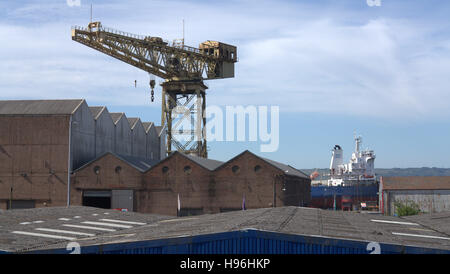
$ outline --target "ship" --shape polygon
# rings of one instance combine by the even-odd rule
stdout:
[[[325,180],[316,180],[320,174],[316,171],[311,174],[312,183],[311,188],[312,206],[318,208],[340,210],[378,210],[378,181],[375,172],[375,160],[376,156],[373,150],[366,149],[362,149],[362,136],[354,136],[355,148],[348,163],[344,163],[344,154],[341,145],[335,145],[332,150],[331,156],[331,160],[328,174],[324,174]]]

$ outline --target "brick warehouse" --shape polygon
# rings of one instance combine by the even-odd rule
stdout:
[[[225,163],[218,161],[186,155],[176,152],[165,159],[164,133],[152,123],[141,122],[139,118],[129,118],[123,113],[109,113],[106,107],[89,107],[84,100],[42,100],[38,101],[0,101],[0,209],[37,207],[66,205],[70,194],[70,205],[83,205],[107,208],[125,208],[139,212],[173,215],[190,215],[228,211],[241,209],[244,201],[246,208],[253,208],[289,205],[304,206],[310,203],[310,177],[292,167],[260,157],[247,150]],[[178,196],[181,203],[181,211],[177,212]]]
[[[290,166],[257,156],[249,151],[245,151],[227,162],[223,162],[175,152],[163,160],[157,163],[149,161],[144,162],[137,158],[128,157],[126,158],[110,153],[104,155],[75,171],[72,176],[72,205],[93,205],[108,208],[118,208],[114,204],[114,192],[123,191],[125,200],[130,201],[128,209],[143,213],[152,213],[166,215],[178,215],[183,216],[241,210],[245,200],[245,209],[281,206],[308,206],[310,202],[310,180],[309,176]],[[180,212],[177,212],[178,204],[178,196],[180,200]],[[91,199],[89,204],[84,203],[87,199]]]
[[[143,157],[152,160],[158,160],[165,155],[163,131],[152,123],[143,125],[139,119],[128,119],[124,113],[110,114],[105,107],[89,107],[84,99],[75,100],[30,100],[0,101],[0,209],[14,208],[52,206],[63,206],[67,204],[69,173],[107,152],[114,152],[125,156]]]

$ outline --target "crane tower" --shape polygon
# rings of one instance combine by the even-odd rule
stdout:
[[[184,45],[184,38],[181,44],[178,40],[170,43],[159,37],[142,36],[103,27],[101,22],[90,22],[87,28],[77,26],[72,28],[72,40],[99,51],[165,80],[162,84],[162,107],[161,124],[167,132],[167,150],[169,154],[176,150],[185,153],[207,158],[207,144],[205,128],[206,120],[205,112],[206,104],[206,86],[203,81],[208,80],[228,78],[234,77],[234,65],[237,61],[237,47],[219,42],[209,40],[200,44],[198,49]],[[152,99],[155,81],[151,79]]]

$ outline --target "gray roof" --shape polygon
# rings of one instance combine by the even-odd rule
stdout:
[[[129,120],[128,121],[129,123],[131,128],[133,129],[136,125],[137,123],[140,119],[136,117],[131,117],[127,119]]]
[[[295,176],[305,178],[310,179],[310,177],[304,173],[297,169],[289,165],[284,164],[265,158],[264,158],[257,156],[258,157],[263,160],[274,166],[279,169],[283,171],[284,171],[285,175]]]
[[[209,170],[214,170],[223,164],[225,163],[220,161],[204,158],[187,154],[181,153],[180,154],[188,158],[196,163],[201,166]]]
[[[132,156],[126,155],[117,154],[112,152],[107,152],[88,162],[74,171],[74,173],[77,172],[82,169],[109,154],[110,154],[122,160],[131,166],[132,166],[141,172],[145,172],[151,168],[153,166],[160,162],[160,160],[155,160]]]
[[[142,172],[144,172],[148,170],[153,166],[157,164],[161,160],[153,160],[140,157],[122,155],[111,153],[112,154],[126,162],[137,169]]]
[[[162,126],[155,126],[155,128],[157,132],[158,136],[160,136],[163,128]]]
[[[142,124],[146,132],[148,132],[154,123],[152,122],[143,122]]]
[[[75,99],[71,100],[10,100],[0,101],[0,115],[69,115],[73,114],[84,101],[84,99]]]
[[[283,207],[240,210],[231,212],[180,218],[150,214],[143,214],[85,207],[64,207],[42,208],[4,211],[0,216],[0,240],[0,251],[18,252],[22,251],[61,248],[65,249],[69,240],[52,239],[11,233],[15,231],[36,232],[35,228],[42,227],[53,229],[62,229],[81,232],[82,229],[62,227],[59,218],[68,218],[67,223],[78,225],[85,221],[98,221],[104,213],[109,213],[108,218],[126,221],[144,223],[127,228],[118,228],[113,232],[98,232],[95,237],[50,233],[65,236],[77,237],[76,241],[82,246],[103,245],[110,243],[129,243],[152,240],[185,237],[251,229],[281,233],[289,235],[301,235],[311,237],[319,237],[325,241],[336,239],[350,240],[364,243],[375,242],[382,244],[393,244],[403,246],[413,246],[427,248],[436,248],[442,250],[450,250],[450,243],[447,239],[450,226],[450,216],[449,212],[411,216],[402,218],[377,214],[325,210],[300,207]],[[37,219],[44,223],[31,223]],[[413,225],[402,224],[410,221]],[[78,220],[72,217],[79,216]],[[22,226],[23,222],[29,222]],[[412,234],[416,237],[407,236]]]
[[[121,112],[119,113],[110,113],[112,119],[115,125],[116,123],[117,125],[117,123],[121,118],[121,117],[125,115],[125,113]]]
[[[90,106],[89,108],[95,120],[97,120],[99,116],[106,108],[107,107],[101,106],[92,106],[92,107]]]

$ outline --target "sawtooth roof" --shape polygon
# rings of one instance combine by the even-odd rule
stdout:
[[[95,120],[97,120],[100,115],[105,109],[107,107],[101,106],[93,106],[88,108],[90,109],[90,110]]]

